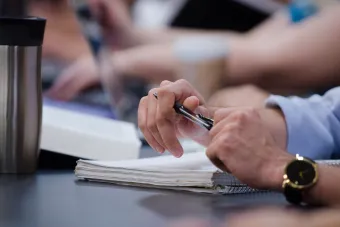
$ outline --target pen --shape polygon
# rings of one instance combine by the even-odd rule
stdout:
[[[196,114],[191,111],[182,105],[176,102],[175,101],[174,108],[176,112],[177,113],[182,115],[187,119],[200,126],[209,130],[213,127],[214,122],[212,119],[205,117],[204,116],[200,114]],[[157,93],[155,93],[153,94],[156,99],[158,99]]]

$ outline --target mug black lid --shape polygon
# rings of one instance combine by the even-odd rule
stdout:
[[[46,20],[42,18],[34,17],[24,17],[20,18],[12,17],[0,17],[0,45],[19,46],[41,46],[43,42],[45,30]]]

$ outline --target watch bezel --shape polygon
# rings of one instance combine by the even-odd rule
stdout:
[[[284,179],[283,183],[283,187],[287,186],[288,185],[293,188],[298,190],[307,189],[315,185],[318,179],[319,175],[317,169],[317,165],[313,160],[297,155],[296,154],[296,159],[293,160],[286,165],[285,169],[285,173],[283,177]],[[315,172],[315,176],[313,180],[310,184],[306,185],[298,185],[291,181],[290,180],[288,177],[287,170],[290,165],[297,161],[303,161],[308,163],[314,168]]]

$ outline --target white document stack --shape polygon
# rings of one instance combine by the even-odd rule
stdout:
[[[96,160],[118,160],[137,159],[139,156],[139,151],[141,146],[141,142],[138,136],[137,129],[133,124],[104,118],[62,109],[55,107],[44,106],[43,111],[42,131],[41,144],[41,149],[85,159]]]
[[[212,165],[206,156],[204,152],[197,152],[195,153],[186,154],[181,158],[177,159],[169,155],[165,156],[135,160],[119,161],[91,161],[79,160],[76,167],[75,174],[79,179],[125,185],[166,189],[190,191],[193,192],[215,194],[228,194],[258,192],[242,183],[232,175],[221,171]],[[340,161],[321,161],[330,165],[340,165]]]

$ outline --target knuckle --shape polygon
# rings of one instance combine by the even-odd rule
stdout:
[[[171,92],[169,90],[163,87],[164,88],[161,88],[157,89],[157,93],[159,97],[162,96],[163,97],[169,94]]]
[[[156,117],[156,121],[160,123],[162,123],[166,120],[164,119],[171,119],[173,118],[175,114],[175,109],[174,111],[173,107],[168,106],[164,108],[158,108],[158,112]]]
[[[228,134],[224,136],[223,137],[221,141],[221,146],[225,148],[228,151],[233,149],[234,147],[235,149],[236,144],[236,140],[233,135],[229,134]]]
[[[240,125],[236,123],[237,124],[234,123],[232,124],[230,124],[227,130],[234,133],[235,132],[239,130],[240,129]]]
[[[151,89],[148,93],[148,94],[151,98],[152,95],[153,97],[155,93],[158,93],[156,88]]]
[[[243,111],[236,112],[234,115],[234,120],[239,124],[245,122],[248,118],[249,115],[247,110],[241,110]]]
[[[219,149],[216,153],[216,157],[220,160],[222,160],[220,161],[224,160],[224,157],[227,156],[228,156],[227,150],[223,150]]]
[[[177,81],[177,86],[181,87],[185,90],[193,90],[193,88],[191,84],[186,80],[185,79],[181,79]]]
[[[155,121],[148,121],[147,123],[147,127],[150,132],[154,133],[158,131],[157,125]]]
[[[250,117],[251,116],[256,116],[258,114],[258,110],[256,108],[252,107],[248,107],[247,111]]]
[[[240,124],[244,123],[245,122],[255,118],[259,116],[257,109],[250,107],[248,108],[236,113],[234,117],[236,121]]]
[[[176,81],[176,83],[187,86],[190,85],[188,81],[184,79],[180,79]]]
[[[171,82],[167,80],[163,80],[160,84],[160,86],[165,86],[171,83]]]
[[[213,138],[214,138],[216,134],[216,130],[215,132],[214,128],[208,132],[209,136]]]
[[[206,155],[209,159],[213,159],[211,158],[215,157],[215,152],[216,154],[214,147],[215,146],[209,146],[206,151]]]
[[[259,87],[254,86],[256,85],[250,84],[245,84],[247,85],[243,85],[238,88],[244,92],[248,92],[246,91],[253,92],[260,90],[257,88]]]
[[[156,124],[161,127],[165,124],[166,120],[162,114],[159,114],[157,115],[155,121],[156,119]]]
[[[217,122],[221,121],[224,117],[225,113],[225,110],[221,109],[217,110],[214,114],[214,117],[213,117],[216,122]]]
[[[149,97],[145,96],[141,98],[139,104],[139,106],[143,106],[146,102],[147,103],[148,98]]]

